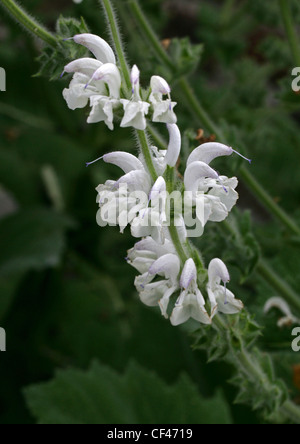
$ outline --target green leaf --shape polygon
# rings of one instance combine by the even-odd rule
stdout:
[[[43,424],[167,424],[186,424],[197,423],[204,424],[231,423],[229,410],[220,392],[211,399],[203,399],[199,394],[196,387],[187,376],[182,376],[175,385],[169,386],[151,372],[134,363],[130,364],[123,375],[119,375],[109,368],[94,362],[87,372],[71,369],[58,372],[55,378],[51,382],[35,385],[25,389],[25,396],[32,414]]]
[[[71,38],[77,34],[90,32],[83,18],[79,21],[73,18],[66,18],[61,15],[56,24],[56,36],[58,39],[57,47],[53,49],[52,47],[46,46],[38,60],[40,64],[40,69],[36,76],[43,76],[48,78],[51,80],[57,80],[62,72],[65,65],[72,60],[83,57],[86,53],[86,49],[82,46],[75,43],[71,40],[67,41],[64,40]]]
[[[64,250],[64,232],[67,227],[71,227],[74,224],[67,217],[45,209],[22,210],[0,221],[0,242],[1,248],[0,271],[0,276],[27,271],[31,269],[40,270],[49,267],[53,267],[58,265]]]
[[[203,51],[203,44],[192,45],[188,37],[180,39],[176,38],[172,39],[169,49],[169,54],[172,61],[176,67],[175,77],[177,78],[182,76],[187,75],[195,71],[197,67],[200,62]]]

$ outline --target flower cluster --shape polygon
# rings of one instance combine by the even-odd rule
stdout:
[[[70,109],[74,110],[79,108],[83,108],[90,104],[91,110],[87,122],[92,123],[105,122],[109,129],[114,130],[114,111],[119,107],[123,107],[123,116],[120,127],[133,127],[139,130],[145,130],[147,125],[146,118],[151,109],[153,122],[176,123],[177,119],[173,110],[177,103],[171,101],[171,90],[167,82],[161,76],[152,76],[151,81],[151,92],[149,96],[149,101],[142,101],[140,93],[140,71],[135,64],[131,71],[131,82],[132,88],[131,97],[121,97],[122,93],[121,89],[122,79],[120,71],[116,64],[116,58],[112,49],[107,42],[98,36],[91,34],[80,34],[74,36],[73,41],[87,48],[95,56],[75,60],[65,66],[64,73],[74,73],[73,78],[68,88],[63,91],[63,95]]]
[[[127,261],[141,274],[136,277],[135,285],[142,302],[149,306],[158,306],[163,316],[170,319],[172,325],[182,324],[191,318],[203,324],[210,324],[216,313],[234,314],[242,310],[243,305],[227,287],[230,277],[227,267],[219,258],[212,259],[205,271],[196,249],[190,247],[188,238],[193,236],[190,221],[196,224],[196,235],[201,237],[208,222],[221,222],[226,218],[238,200],[236,189],[238,183],[237,179],[218,174],[210,165],[216,157],[240,154],[230,147],[216,142],[203,144],[193,150],[188,159],[184,176],[175,173],[181,150],[181,136],[174,110],[176,103],[171,101],[169,84],[162,78],[156,75],[151,78],[149,91],[145,99],[141,99],[140,72],[135,64],[130,72],[132,89],[126,97],[126,88],[123,84],[123,75],[118,66],[112,49],[102,38],[89,34],[81,34],[74,37],[75,42],[86,47],[95,57],[75,60],[65,67],[64,72],[74,73],[69,88],[64,90],[63,95],[71,109],[82,108],[90,104],[91,110],[88,119],[89,124],[103,121],[112,130],[116,110],[122,109],[121,127],[132,127],[139,130],[146,130],[148,118],[155,122],[165,123],[169,132],[169,142],[167,150],[160,150],[154,146],[148,147],[148,156],[143,152],[138,156],[125,152],[114,151],[97,159],[118,166],[124,173],[116,180],[109,180],[97,187],[99,209],[97,219],[99,225],[119,225],[121,233],[129,225],[133,237],[140,239],[128,253]],[[149,165],[149,156],[151,160],[151,169]]]

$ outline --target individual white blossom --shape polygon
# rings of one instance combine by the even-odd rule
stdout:
[[[192,152],[187,161],[187,166],[184,177],[185,190],[193,193],[193,198],[190,204],[190,212],[192,212],[193,208],[202,206],[203,210],[200,218],[198,218],[204,229],[205,224],[209,221],[216,222],[220,222],[227,218],[229,213],[238,200],[238,194],[235,190],[238,184],[236,177],[230,178],[226,176],[219,176],[217,172],[210,167],[209,163],[217,157],[222,156],[228,156],[235,152],[233,149],[222,144],[214,143],[208,143],[199,146]]]
[[[199,289],[197,283],[197,270],[194,262],[191,258],[186,261],[180,280],[180,284],[181,292],[173,310],[170,320],[174,326],[184,323],[191,318],[203,324],[211,324],[211,319],[206,310],[204,298]]]
[[[157,243],[164,243],[165,239],[165,232],[164,228],[166,225],[167,220],[166,211],[166,183],[163,177],[161,175],[156,181],[150,191],[149,196],[149,204],[151,201],[151,206],[140,210],[138,216],[132,221],[131,228],[131,234],[135,237],[139,238],[142,237],[151,236]]]
[[[207,291],[211,305],[211,318],[218,312],[229,314],[235,314],[239,312],[243,309],[243,303],[235,298],[234,294],[226,287],[230,280],[230,276],[227,267],[220,259],[216,258],[210,262],[208,269],[208,279]],[[223,281],[223,286],[219,284]]]
[[[272,308],[276,308],[281,311],[284,315],[284,316],[279,319],[277,323],[278,327],[290,326],[294,324],[299,324],[300,320],[293,315],[291,310],[289,306],[285,300],[283,298],[279,297],[271,297],[266,303],[264,307],[264,314],[267,314]]]
[[[160,306],[162,314],[167,318],[167,311],[170,297],[178,290],[178,277],[180,270],[180,261],[177,255],[172,253],[168,253],[161,256],[155,261],[151,265],[145,273],[137,277],[135,281],[135,285],[139,294],[141,301],[148,306]],[[163,278],[153,282],[153,281],[156,276]]]
[[[136,65],[134,65],[131,72],[132,94],[132,100],[120,99],[124,109],[124,116],[121,123],[120,127],[133,127],[139,130],[145,130],[147,125],[146,118],[145,116],[149,113],[150,104],[141,100],[139,89],[140,88],[140,84],[139,80],[140,76],[140,72]]]
[[[99,224],[106,222],[111,225],[119,225],[122,233],[127,225],[132,222],[141,209],[147,209],[148,203],[147,197],[151,189],[151,177],[137,157],[125,152],[114,152],[105,155],[101,158],[107,163],[113,164],[121,168],[125,174],[119,180],[115,181],[109,180],[103,185],[102,184],[97,187],[98,196],[97,198],[100,208],[97,219]]]
[[[176,251],[172,242],[167,239],[164,244],[159,244],[154,241],[152,237],[147,237],[136,243],[134,247],[128,251],[128,257],[126,258],[129,264],[135,268],[139,273],[143,274],[147,272],[152,264],[160,257],[165,255],[169,253],[176,254]]]
[[[153,122],[169,123],[173,124],[177,122],[177,118],[174,112],[174,108],[177,104],[176,102],[172,102],[170,94],[171,93],[171,89],[166,80],[159,76],[152,76],[150,85],[151,89],[150,102],[152,103],[153,111]],[[163,96],[168,96],[168,99],[164,100]]]
[[[93,53],[96,59],[88,57],[77,59],[65,66],[64,72],[70,73],[74,73],[73,78],[68,88],[64,88],[63,95],[70,109],[84,108],[90,100],[91,111],[88,119],[88,123],[95,123],[104,121],[111,130],[113,129],[113,109],[119,105],[121,81],[120,73],[116,65],[116,60],[112,48],[100,37],[90,34],[78,34],[72,39],[77,43],[83,45]],[[109,93],[107,96],[107,87]]]

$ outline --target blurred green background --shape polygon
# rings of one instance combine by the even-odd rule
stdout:
[[[39,71],[40,43],[33,40],[1,9],[0,28],[0,65],[6,69],[8,90],[0,95],[0,324],[7,331],[7,352],[0,355],[0,420],[2,424],[36,422],[25,403],[24,387],[52,379],[56,369],[86,369],[94,359],[122,374],[132,361],[158,375],[168,385],[174,385],[181,374],[185,372],[203,397],[211,397],[221,389],[227,416],[233,423],[256,423],[260,420],[249,408],[233,404],[236,390],[226,382],[231,377],[231,368],[221,363],[206,364],[206,355],[190,348],[191,340],[185,332],[172,326],[161,317],[158,311],[144,307],[139,301],[133,285],[135,273],[125,262],[126,251],[134,245],[128,230],[122,235],[114,228],[98,228],[95,218],[97,210],[95,186],[110,178],[118,178],[119,171],[115,167],[99,163],[87,170],[84,163],[113,150],[137,151],[131,130],[118,129],[111,133],[104,124],[86,125],[86,111],[69,111],[61,93],[69,78],[50,82],[47,78],[33,76]],[[279,203],[300,223],[299,197],[300,189],[299,163],[300,159],[300,97],[291,90],[291,71],[294,64],[284,30],[277,1],[148,0],[140,2],[149,20],[162,40],[189,37],[193,44],[204,43],[201,62],[191,79],[195,92],[211,115],[234,145],[253,159],[252,172]],[[262,313],[264,302],[276,294],[254,271],[261,253],[298,292],[300,287],[300,267],[299,240],[290,236],[268,214],[244,186],[240,185],[239,207],[230,220],[242,228],[243,238],[233,241],[218,224],[209,225],[203,238],[196,240],[207,262],[216,255],[228,262],[232,277],[231,288],[265,328],[260,345],[273,354],[278,373],[286,382],[294,399],[300,398],[299,387],[295,382],[295,374],[300,357],[290,351],[291,328],[280,330],[275,326],[279,315],[276,311],[265,318]],[[77,6],[70,0],[29,0],[22,3],[52,31],[59,15],[84,18],[92,32],[108,38],[103,12],[95,0],[86,0]],[[147,85],[152,74],[165,74],[141,36],[124,0],[116,3],[130,64],[137,63],[142,73],[142,82]],[[191,119],[175,80],[171,79],[180,129],[184,132],[183,156],[197,146],[196,131],[203,127],[202,122]],[[222,174],[238,174],[239,160],[223,159],[219,168]],[[300,23],[300,2],[291,1],[296,25]],[[140,397],[147,388],[140,385]],[[251,210],[252,225],[246,211]],[[213,136],[205,130],[205,138]]]

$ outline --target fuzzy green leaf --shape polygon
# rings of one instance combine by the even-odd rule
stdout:
[[[54,379],[49,383],[35,385],[25,389],[25,394],[30,410],[40,423],[45,424],[162,424],[184,424],[197,423],[204,424],[231,423],[229,411],[221,393],[216,394],[214,398],[204,399],[199,394],[196,387],[187,376],[182,376],[174,386],[168,386],[154,374],[134,363],[130,364],[123,375],[119,375],[113,370],[96,362],[95,361],[87,372],[73,369],[59,371]]]

